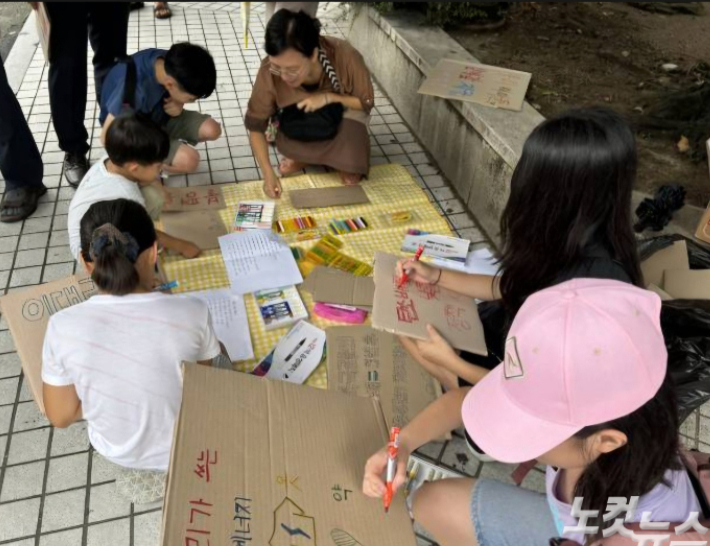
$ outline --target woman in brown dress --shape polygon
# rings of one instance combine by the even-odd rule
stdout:
[[[245,118],[245,126],[250,132],[250,143],[264,176],[264,192],[271,197],[279,197],[282,191],[280,177],[289,175],[309,165],[323,165],[339,171],[344,184],[356,184],[369,172],[370,147],[367,126],[374,99],[371,77],[362,57],[351,45],[340,39],[320,36],[320,23],[303,12],[296,13],[283,9],[276,13],[269,22],[266,29],[265,48],[268,57],[263,61],[254,85]],[[271,165],[266,134],[270,121],[280,109],[293,105],[306,112],[315,112],[328,105],[338,102],[344,106],[344,114],[335,137],[329,140],[305,142],[289,138],[277,129],[275,143],[278,150],[284,157],[276,173]]]

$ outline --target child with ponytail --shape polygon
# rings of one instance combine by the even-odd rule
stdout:
[[[220,345],[213,330],[207,304],[195,298],[169,295],[153,291],[155,265],[157,258],[157,240],[153,222],[143,206],[132,200],[118,199],[93,203],[81,220],[81,261],[100,292],[87,301],[51,316],[44,341],[42,370],[44,403],[48,419],[55,427],[66,427],[82,418],[87,421],[90,441],[97,451],[112,462],[127,468],[165,471],[168,467],[174,424],[181,401],[182,383],[181,366],[184,360],[209,365],[220,353]]]

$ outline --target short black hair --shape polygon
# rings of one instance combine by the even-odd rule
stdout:
[[[311,17],[303,11],[293,12],[287,9],[281,9],[273,15],[267,24],[265,38],[265,51],[270,56],[277,56],[289,49],[293,49],[310,58],[319,46],[321,25],[319,20]]]
[[[106,132],[105,147],[109,158],[114,164],[121,166],[128,162],[135,162],[145,166],[164,161],[168,157],[170,145],[169,137],[166,132],[144,114],[134,113],[120,114],[111,124]]]
[[[186,42],[173,44],[164,58],[164,67],[167,74],[175,79],[183,91],[200,98],[210,97],[216,86],[216,70],[213,58],[207,50],[199,46]]]

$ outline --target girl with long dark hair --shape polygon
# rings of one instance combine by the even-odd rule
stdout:
[[[545,495],[489,479],[449,479],[426,484],[414,494],[413,516],[443,546],[501,546],[509,544],[539,546],[561,536],[583,544],[595,542],[614,521],[603,521],[611,497],[639,497],[634,514],[628,516],[627,522],[641,522],[646,511],[650,522],[685,522],[693,512],[701,512],[701,504],[679,450],[677,413],[673,388],[667,378],[667,353],[660,325],[660,298],[651,292],[614,280],[577,279],[531,294],[516,314],[506,341],[505,360],[474,387],[451,390],[415,418],[401,433],[395,488],[404,485],[408,455],[417,448],[462,425],[488,454],[505,463],[535,461],[547,465]],[[385,489],[382,477],[387,461],[386,449],[372,456],[366,465],[363,489],[368,496],[381,497]],[[571,529],[580,522],[571,509],[576,498],[581,498],[581,509],[598,511],[585,524],[594,529],[586,534]]]
[[[641,286],[642,279],[631,222],[631,199],[636,173],[637,155],[634,135],[625,121],[609,109],[590,108],[571,111],[546,121],[537,127],[528,138],[512,177],[510,196],[500,222],[502,245],[500,257],[500,273],[496,276],[474,275],[439,269],[410,259],[400,262],[399,270],[406,270],[413,281],[438,285],[485,301],[479,306],[490,356],[486,358],[465,353],[457,354],[439,333],[430,328],[430,339],[426,341],[400,340],[411,355],[447,388],[457,388],[460,379],[466,384],[475,384],[502,360],[507,327],[527,297],[540,290],[567,280],[581,277],[613,279]]]

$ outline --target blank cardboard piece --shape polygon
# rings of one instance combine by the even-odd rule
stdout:
[[[164,213],[160,216],[164,232],[171,236],[192,242],[202,250],[209,250],[219,248],[218,238],[228,233],[221,218],[220,213],[214,210],[195,210],[197,211]]]
[[[689,269],[689,260],[686,242],[682,240],[675,242],[670,246],[656,252],[641,264],[641,268],[644,280],[645,286],[652,284],[665,289],[663,282],[664,274],[665,269]]]
[[[288,191],[291,201],[294,208],[299,209],[320,208],[368,203],[370,202],[364,189],[359,185],[353,186],[344,186],[320,188],[312,188]]]
[[[308,276],[309,281],[308,288],[312,295],[314,301],[318,302],[356,307],[368,311],[372,311],[375,289],[373,277],[360,277],[328,267],[318,266]]]
[[[381,501],[365,497],[361,492],[363,468],[369,456],[386,445],[387,431],[381,408],[376,400],[191,364],[185,364],[183,398],[175,433],[164,508],[162,546],[190,544],[194,546],[212,544],[276,546],[308,545],[353,546],[415,546],[415,540],[402,493],[396,496],[386,516]]]
[[[87,300],[96,290],[92,280],[85,275],[80,277],[72,276],[45,284],[34,286],[26,290],[11,293],[0,298],[0,309],[7,322],[20,359],[25,379],[28,383],[33,396],[43,414],[45,413],[42,396],[42,354],[44,339],[49,319],[53,315],[62,310]]]
[[[657,286],[652,284],[648,285],[648,290],[653,292],[658,295],[661,299],[662,301],[666,301],[674,299],[669,293]]]
[[[695,236],[698,239],[707,243],[710,243],[710,204],[709,204],[702,217],[696,229]]]
[[[476,103],[497,108],[520,111],[524,102],[531,77],[530,73],[517,71],[498,67],[450,59],[441,59],[429,73],[423,85],[419,88],[418,93],[450,99]]]
[[[664,290],[675,299],[710,299],[710,270],[669,269],[666,269],[664,277]]]
[[[164,187],[165,197],[165,201],[162,210],[164,212],[181,212],[205,210],[218,210],[226,208],[226,203],[220,186],[197,186],[199,187],[180,188]]]
[[[451,291],[436,285],[408,282],[400,289],[396,272],[397,256],[379,252],[375,252],[375,296],[372,317],[373,328],[426,341],[429,337],[426,325],[431,324],[452,347],[482,355],[488,355],[482,326],[474,299]]]
[[[392,334],[372,329],[368,325],[327,328],[327,365],[329,389],[360,396],[378,396],[382,404],[382,409],[388,426],[404,427],[408,423],[418,414],[441,395],[441,386],[427,371],[412,358]]]

